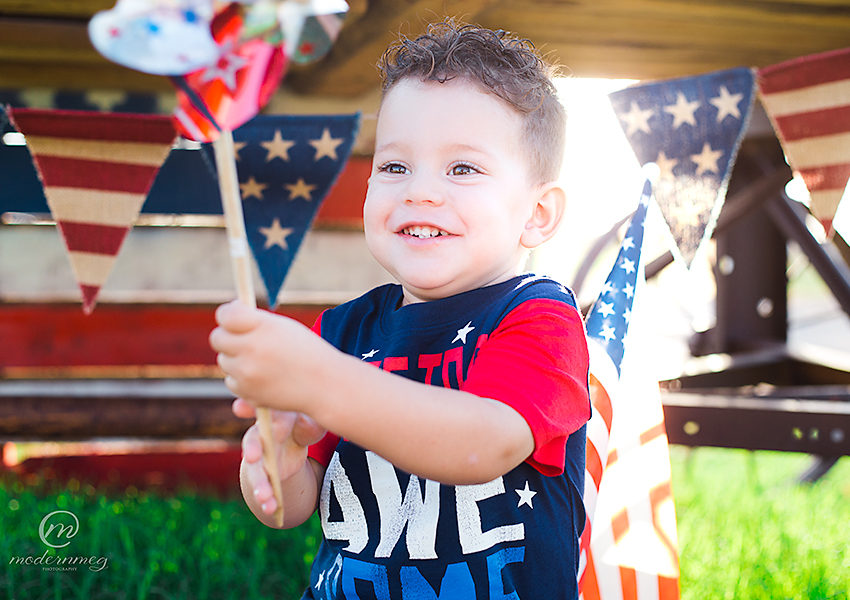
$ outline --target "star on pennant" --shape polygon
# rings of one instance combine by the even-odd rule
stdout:
[[[616,339],[616,335],[614,329],[610,324],[604,323],[600,332],[599,335],[603,338],[610,342],[615,339]]]
[[[633,260],[624,257],[620,267],[628,274],[635,272],[635,263]]]
[[[724,153],[722,150],[712,150],[708,142],[704,142],[702,151],[698,154],[691,155],[690,157],[693,162],[697,164],[696,175],[699,176],[708,170],[718,174],[719,168],[717,162]]]
[[[611,281],[607,281],[603,283],[602,295],[608,295],[616,293],[618,291]]]
[[[312,191],[318,186],[307,184],[303,178],[299,177],[295,184],[285,184],[286,189],[290,192],[289,200],[294,200],[299,197],[303,198],[309,202],[312,200]]]
[[[271,226],[269,227],[260,227],[259,230],[266,238],[264,249],[268,249],[276,245],[280,247],[284,250],[288,250],[288,245],[285,239],[294,232],[292,228],[285,228],[281,226],[279,219],[275,218]]]
[[[665,152],[661,151],[655,160],[655,164],[659,167],[659,177],[663,179],[671,179],[674,177],[673,170],[678,164],[678,159],[667,157]]]
[[[338,160],[337,151],[337,147],[343,143],[344,139],[342,138],[332,138],[330,134],[329,128],[325,127],[320,138],[315,140],[309,140],[309,144],[313,146],[316,150],[316,154],[313,160],[317,161],[323,157],[328,157],[334,160]]]
[[[234,93],[236,90],[236,72],[248,64],[248,60],[236,54],[232,49],[233,43],[229,42],[223,46],[222,51],[216,63],[207,68],[202,72],[200,82],[205,83],[218,79],[223,82],[229,92]]]
[[[716,122],[721,122],[727,115],[737,119],[741,119],[741,114],[738,105],[743,98],[744,93],[731,94],[725,86],[721,86],[719,90],[719,95],[709,99],[709,102],[717,108],[718,112]]]
[[[637,103],[632,101],[629,113],[622,116],[622,119],[628,124],[627,135],[632,135],[638,131],[642,131],[649,134],[651,131],[648,121],[654,114],[655,111],[651,109],[641,110]]]
[[[240,152],[248,145],[247,142],[234,142],[234,150],[235,158],[238,162],[240,159]]]
[[[634,286],[630,283],[627,282],[624,286],[622,292],[623,290],[623,292],[627,298],[632,298],[634,294]]]
[[[285,161],[290,161],[288,151],[297,143],[293,140],[287,140],[282,138],[281,130],[276,129],[273,136],[272,140],[261,142],[261,144],[267,151],[266,162],[269,162],[275,158],[280,158]]]
[[[451,343],[453,343],[459,340],[465,345],[467,336],[471,331],[475,329],[475,327],[471,326],[471,320],[461,329],[457,330],[457,336],[453,339]]]
[[[681,125],[686,123],[696,127],[696,120],[694,114],[701,104],[698,100],[692,101],[688,101],[682,92],[678,92],[677,96],[677,100],[675,104],[665,106],[663,110],[674,116],[673,129],[678,129]]]
[[[604,302],[600,302],[597,311],[605,317],[612,315],[615,311],[613,307],[614,303],[613,302],[609,303]]]
[[[631,312],[632,314],[631,308],[626,308],[623,313],[623,317],[624,321],[628,324],[630,322],[631,316]]]
[[[362,360],[367,360],[365,359],[373,358],[378,351],[379,353],[379,349],[372,349],[368,352],[362,354]]]
[[[241,195],[243,200],[247,199],[251,197],[255,197],[259,200],[263,200],[263,192],[269,186],[266,184],[258,182],[252,175],[246,182],[239,184]]]
[[[627,251],[635,247],[635,245],[632,237],[628,236],[624,238],[624,239],[621,246],[622,249]]]
[[[536,494],[537,492],[530,489],[528,481],[526,481],[523,489],[515,489],[515,492],[519,495],[519,499],[517,507],[521,507],[524,503],[533,509],[532,499]]]

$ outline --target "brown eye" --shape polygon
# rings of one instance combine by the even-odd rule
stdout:
[[[449,172],[453,175],[469,175],[475,173],[476,171],[473,167],[467,164],[460,163],[452,166]]]
[[[407,173],[407,168],[403,165],[399,163],[386,163],[378,168],[378,172],[383,172],[391,174],[397,174],[399,175]]]

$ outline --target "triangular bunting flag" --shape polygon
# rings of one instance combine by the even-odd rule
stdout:
[[[164,116],[27,109],[10,109],[11,121],[24,136],[42,182],[49,207],[68,249],[70,261],[83,296],[83,309],[87,314],[92,311],[100,288],[106,280],[125,237],[138,215],[150,187],[176,136],[171,120]]]
[[[615,92],[609,96],[614,109],[640,163],[656,162],[662,173],[655,189],[655,197],[676,241],[675,251],[689,268],[701,243],[711,235],[722,205],[733,163],[750,115],[754,89],[754,79],[750,68],[738,68],[697,76],[638,85]]]
[[[236,148],[237,168],[248,240],[267,291],[269,306],[276,306],[279,292],[290,266],[319,207],[348,159],[359,124],[359,114],[351,115],[259,116],[233,132]],[[214,165],[211,147],[204,146],[210,157],[209,164]]]
[[[761,100],[781,142],[792,168],[800,173],[811,195],[811,212],[829,231],[850,174],[850,48],[807,56],[763,68],[757,72]]]
[[[589,311],[586,323],[590,353],[590,393],[593,410],[588,426],[585,484],[586,525],[580,543],[580,595],[585,600],[609,600],[627,598],[642,600],[678,600],[678,552],[669,457],[661,403],[656,381],[649,381],[637,360],[647,353],[635,351],[632,317],[643,278],[641,255],[644,227],[651,190],[647,182],[614,265],[598,298]]]

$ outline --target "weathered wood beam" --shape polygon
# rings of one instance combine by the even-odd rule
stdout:
[[[496,2],[493,0],[369,0],[367,11],[358,18],[347,21],[336,43],[326,57],[313,65],[293,69],[288,78],[289,85],[297,92],[320,95],[356,96],[378,86],[378,77],[374,67],[389,43],[396,39],[401,32],[407,35],[415,35],[423,31],[428,22],[440,19],[447,15],[461,16],[466,20],[473,20],[478,13]]]
[[[97,438],[148,438],[159,439],[214,438],[239,439],[251,422],[234,417],[230,408],[233,396],[220,379],[210,380],[54,380],[0,381],[0,440],[74,440]]]

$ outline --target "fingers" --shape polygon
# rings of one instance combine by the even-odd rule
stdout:
[[[292,438],[295,443],[300,446],[305,447],[318,442],[324,437],[326,430],[323,428],[311,418],[309,416],[299,413],[293,426],[292,433]]]
[[[262,314],[260,310],[248,306],[238,301],[232,301],[218,307],[216,311],[216,321],[221,327],[230,332],[236,334],[245,333],[249,332],[258,326],[262,320]]]
[[[236,398],[232,404],[232,411],[235,416],[239,418],[249,419],[250,418],[256,418],[256,411],[253,405],[241,398]]]

